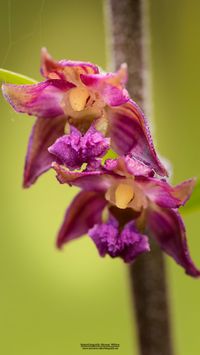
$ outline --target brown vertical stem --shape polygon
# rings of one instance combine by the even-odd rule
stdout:
[[[139,257],[137,261],[130,266],[130,276],[132,296],[137,323],[140,355],[172,355],[173,353],[171,338],[167,291],[166,279],[165,262],[160,248],[151,240],[151,253]],[[140,0],[106,0],[106,18],[111,34],[110,38],[112,51],[112,59],[116,68],[125,61],[128,65],[129,74],[128,89],[132,98],[143,108],[147,108],[147,98],[145,95],[146,84],[145,77],[147,73],[146,60],[147,51],[145,45],[145,19],[144,3]]]

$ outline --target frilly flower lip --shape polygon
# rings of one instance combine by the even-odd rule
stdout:
[[[174,187],[165,180],[161,180],[154,176],[151,170],[138,161],[134,161],[128,157],[121,158],[107,160],[104,165],[93,171],[71,172],[57,163],[53,163],[53,167],[57,173],[57,177],[60,182],[80,187],[82,191],[76,196],[67,210],[63,224],[58,235],[57,244],[59,248],[68,241],[88,233],[94,242],[101,256],[108,254],[113,258],[120,257],[126,262],[131,262],[142,253],[151,251],[148,238],[154,238],[163,250],[185,269],[186,273],[194,277],[200,276],[200,271],[195,266],[190,256],[187,244],[185,228],[177,208],[184,205],[191,195],[196,179],[190,179]]]
[[[84,136],[75,127],[71,126],[71,132],[57,139],[55,143],[50,147],[49,147],[48,151],[55,156],[60,163],[64,165],[71,170],[80,169],[83,163],[92,164],[98,163],[98,159],[105,155],[108,150],[110,146],[110,138],[104,138],[100,132],[98,132],[92,125]]]
[[[117,257],[121,257],[126,263],[131,262],[135,260],[137,256],[145,252],[151,251],[150,250],[148,239],[146,236],[139,233],[136,226],[134,221],[131,221],[126,224],[121,232],[119,230],[119,223],[116,218],[111,215],[109,219],[106,223],[97,224],[92,228],[90,229],[88,233],[96,245],[100,255],[104,256],[107,254],[114,258]]]
[[[56,61],[48,54],[47,50],[42,49],[41,72],[46,81],[31,85],[23,85],[3,84],[2,89],[5,98],[17,112],[25,113],[38,117],[29,141],[24,174],[24,186],[29,187],[43,173],[50,168],[52,157],[48,151],[49,146],[53,144],[56,140],[64,135],[64,128],[67,122],[85,134],[92,125],[105,136],[111,139],[110,143],[113,150],[120,155],[129,154],[131,158],[139,160],[160,175],[165,177],[168,173],[156,154],[146,118],[141,110],[134,101],[131,100],[125,87],[127,80],[127,67],[123,63],[119,70],[113,73],[102,73],[97,65],[87,62],[82,62],[66,60]],[[42,166],[42,161],[41,156],[44,157],[44,166]]]

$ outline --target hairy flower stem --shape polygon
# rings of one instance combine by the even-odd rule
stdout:
[[[171,338],[167,291],[166,278],[165,263],[161,249],[153,242],[151,242],[151,252],[139,257],[136,261],[130,268],[130,275],[132,296],[137,323],[140,355],[172,355],[173,353]],[[145,110],[149,109],[147,100],[150,93],[146,96],[145,93],[149,89],[145,78],[148,78],[147,74],[146,48],[148,43],[145,13],[145,8],[142,0],[106,0],[106,18],[111,34],[112,61],[115,68],[118,68],[121,63],[126,62],[128,65],[129,74],[128,89],[132,98]]]

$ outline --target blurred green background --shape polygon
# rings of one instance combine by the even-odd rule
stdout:
[[[1,203],[0,223],[1,227],[0,252],[0,354],[9,355],[77,355],[81,352],[80,343],[115,342],[120,344],[119,354],[128,355],[137,354],[136,336],[131,309],[127,268],[118,260],[100,259],[93,244],[87,236],[70,244],[61,252],[55,249],[55,237],[66,207],[76,191],[58,184],[52,171],[45,175],[29,190],[22,190],[21,185],[24,160],[28,137],[34,119],[27,116],[16,114],[1,97],[0,102],[0,131],[1,173],[0,177]],[[150,2],[151,52],[153,83],[154,115],[154,131],[157,138],[157,145],[162,155],[168,157],[173,166],[174,183],[192,176],[200,176],[199,142],[200,138],[200,108],[199,104],[200,74],[199,66],[200,56],[200,24],[199,20],[200,6],[199,1],[179,0],[161,0]],[[40,81],[39,66],[39,54],[41,46],[46,46],[56,59],[66,58],[92,61],[106,68],[105,35],[103,13],[103,2],[99,0],[70,1],[66,0],[36,0],[29,2],[25,0],[0,0],[0,38],[1,42],[0,59],[0,67],[23,73]],[[176,348],[176,355],[198,355],[200,347],[199,327],[200,319],[200,281],[185,276],[183,270],[167,257],[170,294],[172,308],[171,312]],[[191,253],[195,261],[200,265],[199,210],[185,216]]]

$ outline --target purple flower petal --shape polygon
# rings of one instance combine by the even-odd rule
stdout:
[[[167,181],[149,177],[142,176],[138,176],[135,180],[139,185],[149,199],[154,202],[158,205],[162,207],[171,208],[177,208],[183,205],[190,195],[194,186],[194,180],[192,179],[186,181],[179,185],[175,187],[169,185]]]
[[[196,182],[196,178],[192,178],[185,181],[174,187],[174,196],[175,196],[181,201],[181,205],[183,205],[187,202],[191,195],[195,186]]]
[[[127,155],[127,156],[116,158],[118,159],[107,159],[105,162],[105,168],[110,171],[115,171],[116,173],[120,171],[124,173],[124,175],[130,174],[134,176],[141,176],[139,175],[146,176],[153,176],[154,174],[153,170],[146,165],[140,161]]]
[[[112,106],[117,106],[123,104],[129,100],[129,95],[127,91],[124,87],[124,85],[127,79],[127,70],[126,66],[122,65],[120,69],[116,73],[98,74],[90,74],[92,75],[84,74],[81,75],[81,80],[87,87],[92,89],[98,93],[106,104]]]
[[[71,133],[60,138],[49,148],[49,152],[57,157],[59,161],[67,167],[72,170],[81,168],[83,163],[92,163],[98,158],[102,157],[106,153],[109,148],[109,138],[104,138],[101,133],[96,130],[92,125],[89,130],[82,136],[81,132],[75,128],[71,126]]]
[[[93,228],[89,230],[88,234],[93,240],[96,245],[100,255],[104,257],[107,253],[113,258],[117,257],[121,257],[126,263],[132,262],[142,253],[146,252],[150,250],[150,248],[147,237],[139,233],[135,227],[134,221],[128,222],[120,233],[119,228],[119,224],[117,220],[112,216],[111,216],[107,223],[96,224]]]
[[[104,191],[104,192],[110,187],[113,182],[113,178],[118,178],[111,172],[106,172],[102,169],[100,170],[96,170],[76,172],[72,172],[68,170],[64,167],[55,162],[52,165],[53,169],[57,172],[57,177],[58,181],[62,184],[67,184],[79,187],[85,190],[89,191],[93,190],[94,191]]]
[[[142,162],[138,160],[133,157],[131,157],[128,155],[124,157],[124,161],[126,166],[127,172],[135,176],[143,175],[144,176],[152,176],[154,175],[154,171],[148,166],[146,165]]]
[[[138,183],[148,198],[159,206],[169,208],[177,208],[185,204],[185,203],[189,198],[191,194],[195,184],[195,179],[190,179],[174,187],[168,184],[168,182],[164,180],[160,180],[156,178],[152,178],[143,176],[138,176],[135,181]]]
[[[71,240],[79,237],[87,233],[88,229],[90,229],[95,224],[101,222],[101,218],[102,212],[107,202],[101,194],[90,191],[81,191],[74,199],[68,208],[65,215],[63,223],[58,234],[57,241],[57,245],[60,249],[63,244]]]
[[[179,264],[184,268],[187,274],[196,277],[200,277],[200,270],[198,270],[191,259],[188,248],[187,244],[185,228],[184,224],[179,213],[175,210],[171,209],[167,209],[156,207],[156,209],[150,209],[147,218],[147,223],[150,234],[158,243],[163,250],[173,258]]]
[[[6,99],[17,112],[26,113],[34,116],[46,118],[51,118],[63,115],[63,110],[61,106],[61,102],[63,98],[63,94],[75,85],[63,80],[47,80],[47,81],[32,85],[25,85],[3,84],[2,88],[4,96]]]
[[[47,48],[43,48],[41,52],[41,72],[44,77],[50,79],[55,79],[59,78],[68,80],[71,82],[75,80],[79,79],[80,75],[83,74],[95,74],[99,73],[99,70],[97,66],[89,62],[73,61],[67,60],[55,61],[49,54],[46,49]]]
[[[24,187],[28,187],[36,181],[39,176],[50,168],[53,160],[52,155],[48,152],[48,148],[58,137],[62,135],[64,131],[64,127],[66,123],[66,117],[58,117],[53,119],[48,119],[38,118],[33,128],[29,141],[25,164],[24,175],[24,181],[23,183]]]
[[[143,113],[136,103],[130,100],[128,102],[118,107],[114,108],[109,108],[107,113],[109,118],[109,132],[108,134],[111,138],[111,145],[114,151],[115,151],[120,155],[126,155],[128,154],[136,159],[141,161],[152,169],[157,173],[162,176],[168,175],[168,174],[165,168],[157,157],[146,119]]]

